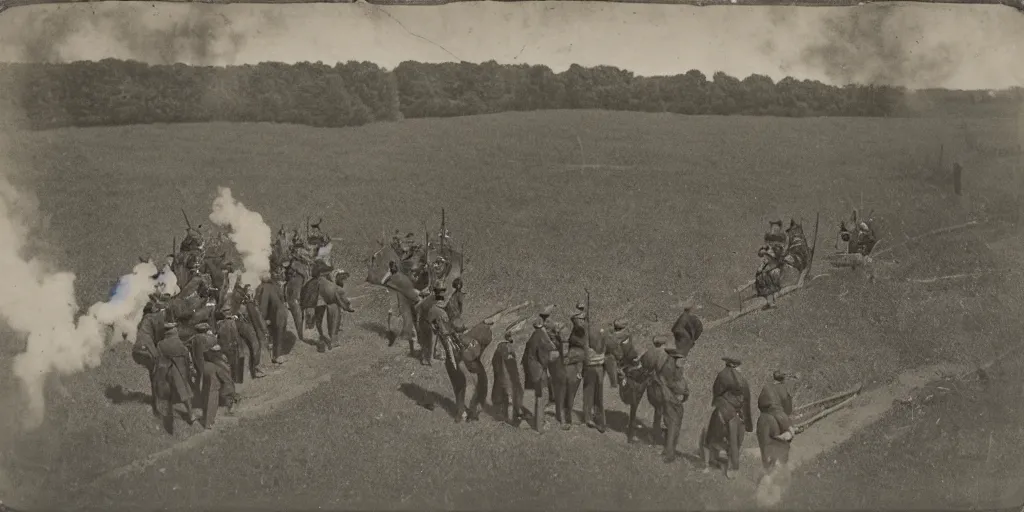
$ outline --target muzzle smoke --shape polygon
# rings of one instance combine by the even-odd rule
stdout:
[[[68,375],[99,365],[103,351],[109,339],[135,338],[137,324],[149,294],[154,290],[156,266],[149,262],[137,264],[132,273],[121,278],[110,301],[93,304],[84,315],[76,317],[79,311],[74,288],[75,274],[70,272],[53,272],[41,260],[24,256],[29,231],[22,221],[20,194],[8,180],[0,176],[0,271],[4,276],[0,298],[0,317],[13,330],[27,337],[26,351],[14,358],[14,372],[21,382],[28,405],[28,413],[23,420],[27,429],[37,428],[45,417],[45,399],[44,388],[47,376],[52,373]]]
[[[270,274],[271,237],[272,233],[271,229],[264,221],[260,214],[249,210],[241,203],[234,199],[229,188],[219,186],[219,194],[213,204],[213,211],[209,217],[214,224],[221,227],[230,227],[230,238],[242,259],[243,269],[240,279],[242,285],[248,285],[254,288],[260,284],[262,278]]]

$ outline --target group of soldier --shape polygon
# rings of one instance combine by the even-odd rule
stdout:
[[[693,312],[693,302],[688,302],[671,330],[674,346],[658,340],[646,341],[633,337],[627,319],[617,319],[608,327],[591,329],[587,302],[577,304],[566,325],[553,319],[554,305],[543,307],[531,324],[533,328],[517,361],[514,330],[506,330],[489,361],[481,356],[492,342],[493,322],[488,318],[468,329],[462,317],[465,295],[462,277],[452,280],[453,293],[446,298],[447,288],[439,282],[419,292],[419,300],[413,305],[415,329],[408,340],[410,353],[426,365],[441,359],[453,388],[457,422],[478,421],[488,387],[484,364],[491,364],[494,381],[491,398],[497,418],[517,427],[525,420],[540,434],[548,429],[545,410],[553,405],[555,421],[568,431],[574,423],[576,397],[582,385],[582,423],[604,434],[607,428],[603,389],[606,376],[631,410],[627,439],[635,443],[634,428],[636,409],[645,392],[655,411],[654,429],[662,431],[665,462],[675,461],[685,403],[689,397],[689,387],[683,373],[683,363],[703,331],[703,323]],[[741,361],[726,356],[726,366],[713,381],[713,413],[700,439],[705,466],[725,460],[725,474],[732,479],[739,468],[739,456],[745,432],[754,432],[750,387],[738,369]],[[794,431],[791,420],[792,400],[784,382],[786,374],[775,371],[772,383],[766,385],[757,399],[761,415],[757,423],[757,437],[766,469],[786,462]],[[394,285],[391,280],[410,280],[393,265],[381,283],[401,290],[406,284]],[[524,404],[526,391],[533,393],[533,404]],[[420,405],[432,410],[435,404],[428,400]]]
[[[254,290],[240,282],[239,275],[230,259],[216,254],[201,234],[190,226],[177,252],[168,256],[164,266],[155,277],[157,284],[145,307],[132,351],[133,359],[145,368],[150,378],[153,414],[162,419],[169,434],[174,430],[176,404],[183,404],[189,425],[200,420],[206,429],[214,425],[219,407],[226,406],[230,415],[241,400],[235,385],[244,382],[248,358],[248,372],[253,379],[266,377],[262,356],[269,349],[273,365],[284,365],[288,316],[293,306],[312,310],[307,322],[297,321],[296,330],[301,338],[303,324],[314,324],[321,337],[317,343],[322,350],[332,348],[339,330],[340,310],[354,312],[342,289],[349,273],[331,268],[329,260],[312,258],[329,242],[317,229],[307,237],[294,237],[288,256],[272,262],[272,270]],[[294,278],[305,290],[288,291],[285,284]],[[312,288],[312,302],[301,303],[299,294]],[[168,274],[173,274],[178,290],[167,289]],[[327,333],[322,327],[326,316]]]

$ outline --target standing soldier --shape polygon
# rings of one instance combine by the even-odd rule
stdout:
[[[566,381],[565,414],[563,418],[563,430],[570,430],[573,420],[575,399],[580,387],[584,365],[587,360],[587,348],[588,350],[585,305],[581,302],[576,305],[577,312],[571,317],[572,329],[568,341],[569,349],[565,359]]]
[[[496,347],[492,360],[494,380],[494,386],[492,392],[492,402],[499,412],[500,417],[514,426],[518,427],[521,421],[523,408],[523,398],[524,390],[521,381],[513,346],[514,340],[511,332],[506,331],[503,339]],[[511,417],[508,412],[510,406],[512,410]]]
[[[796,431],[790,418],[793,411],[792,397],[785,383],[786,373],[779,371],[773,371],[773,382],[766,384],[758,397],[758,406],[760,413],[757,423],[757,438],[763,465],[765,470],[771,471],[777,463],[783,465],[788,463],[790,444]]]
[[[547,305],[540,311],[539,315],[550,340],[558,353],[557,359],[548,359],[549,363],[556,360],[563,368],[559,375],[564,375],[564,362],[565,352],[564,341],[561,331],[561,325],[557,322],[550,318],[555,308],[555,305]],[[555,374],[548,374],[549,379],[547,383],[549,399],[554,401],[557,394],[555,387],[558,383],[555,378]],[[556,401],[556,411],[561,410],[561,402]],[[561,379],[562,392],[564,393],[564,378]],[[561,414],[558,420],[560,422]]]
[[[753,432],[749,385],[737,368],[742,363],[735,358],[725,357],[726,367],[717,375],[712,387],[713,399],[712,403],[713,411],[710,421],[702,436],[701,449],[706,473],[711,456],[720,459],[722,452],[726,452],[729,460],[726,470],[726,476],[731,479],[735,477],[735,472],[739,470],[740,452],[745,432]]]
[[[606,343],[609,338],[609,334],[602,331],[586,338],[587,344],[587,358],[584,364],[583,377],[583,420],[588,427],[595,428],[601,433],[606,432],[606,418],[604,409],[603,396],[606,356]]]
[[[152,409],[153,414],[160,418],[157,397],[155,375],[156,362],[161,357],[156,344],[163,338],[164,330],[164,319],[168,296],[154,293],[150,295],[150,300],[146,307],[148,311],[143,317],[138,325],[136,339],[132,349],[133,360],[144,367],[147,371],[151,385]]]
[[[554,401],[555,397],[551,392],[548,370],[549,362],[554,361],[561,365],[560,354],[545,328],[544,321],[539,319],[533,322],[534,331],[527,342],[521,361],[527,389],[533,391],[535,399],[533,411],[534,421],[534,427],[537,432],[542,433],[545,427],[544,414],[546,404],[542,405],[544,391],[548,390],[548,401]],[[561,412],[561,406],[556,411]]]
[[[403,324],[402,330],[395,338],[405,338],[408,342],[410,355],[415,355],[415,346],[418,341],[419,326],[416,305],[420,298],[419,293],[411,279],[406,275],[400,272],[398,265],[395,261],[389,261],[389,271],[381,281],[381,285],[396,292],[399,312],[402,316]],[[389,329],[390,325],[391,312],[389,312]]]
[[[689,353],[702,333],[703,329],[702,321],[698,317],[691,312],[694,307],[694,303],[691,298],[684,303],[683,312],[673,326],[671,331],[674,337],[676,349],[682,354],[682,357],[687,357]]]
[[[605,348],[607,357],[605,359],[605,372],[608,376],[612,389],[617,388],[619,384],[619,376],[618,361],[623,358],[623,345],[628,343],[631,339],[631,334],[628,328],[628,322],[624,319],[618,319],[613,322],[612,329],[608,336]]]
[[[447,313],[454,325],[462,322],[462,318],[465,292],[463,290],[463,282],[460,276],[452,280],[453,291],[445,307]]]
[[[428,315],[431,309],[433,309],[437,302],[436,293],[432,294],[427,288],[419,292],[420,299],[414,308],[417,319],[417,337],[420,347],[420,363],[427,366],[431,366],[431,357],[434,352],[434,335]]]
[[[228,414],[232,413],[234,407],[241,400],[235,390],[228,358],[221,349],[217,337],[213,334],[211,326],[204,322],[196,325],[200,331],[192,342],[198,345],[201,356],[198,363],[204,366],[202,374],[202,390],[201,394],[204,412],[202,424],[206,430],[213,427],[220,404],[224,402],[228,409]]]
[[[179,402],[184,405],[189,415],[188,423],[193,424],[197,418],[196,414],[192,407],[193,392],[189,384],[190,370],[188,364],[189,352],[180,338],[174,322],[165,322],[163,338],[156,344],[159,355],[154,373],[157,391],[157,395],[166,406],[162,412],[165,427],[168,433],[173,434],[174,416],[174,405]]]
[[[670,357],[655,373],[654,378],[655,384],[659,386],[662,392],[664,403],[663,417],[667,428],[664,449],[662,454],[665,462],[670,463],[676,459],[678,443],[684,411],[684,405],[689,396],[688,387],[684,374],[683,364],[685,360],[684,354],[676,349],[665,349],[664,352]]]
[[[288,310],[283,297],[282,285],[275,280],[282,277],[278,271],[272,277],[264,277],[256,292],[256,300],[259,304],[260,316],[266,320],[272,345],[272,362],[279,365],[284,363],[283,349],[287,333],[287,326]]]

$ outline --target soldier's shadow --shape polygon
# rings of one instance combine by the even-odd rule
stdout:
[[[436,392],[426,389],[419,385],[414,383],[401,383],[399,389],[402,393],[418,405],[432,411],[436,405],[440,405],[452,418],[456,418],[456,406],[453,400]]]
[[[152,404],[153,397],[148,393],[137,391],[129,391],[120,385],[108,385],[105,390],[104,395],[110,402],[116,405],[121,405],[127,403],[135,403],[147,405]]]
[[[395,333],[391,332],[387,327],[377,322],[365,321],[358,325],[361,329],[377,335],[383,339],[387,340],[388,344],[390,345],[394,344],[396,337]]]
[[[298,336],[294,333],[286,330],[286,331],[283,337],[280,355],[289,355],[294,348],[298,340]]]
[[[655,431],[638,417],[636,421],[636,426],[635,430],[638,444],[656,445],[662,442],[661,433]],[[613,410],[606,410],[606,421],[609,429],[625,435],[628,429],[629,416],[628,412]]]

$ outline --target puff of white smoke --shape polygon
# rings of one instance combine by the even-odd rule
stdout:
[[[230,188],[218,187],[219,193],[213,204],[213,210],[208,219],[219,227],[230,226],[230,237],[242,259],[243,271],[240,278],[241,284],[255,287],[259,285],[263,277],[270,274],[271,236],[272,232],[259,213],[248,210],[244,205],[233,198]]]
[[[784,465],[779,465],[774,467],[771,471],[763,476],[759,482],[755,494],[755,500],[759,507],[764,508],[770,508],[778,506],[782,501],[782,497],[789,483],[790,475],[790,471],[788,467]]]
[[[157,291],[170,295],[175,295],[180,292],[177,277],[169,265],[165,264],[157,278],[156,283]]]
[[[41,425],[45,414],[44,384],[49,373],[72,374],[99,364],[107,339],[105,326],[113,326],[116,331],[134,336],[137,322],[149,293],[154,289],[156,267],[151,263],[139,263],[130,275],[123,277],[109,302],[94,304],[86,314],[76,319],[78,309],[74,288],[75,275],[70,272],[51,272],[38,260],[23,257],[28,231],[19,221],[15,211],[19,193],[4,179],[0,184],[0,269],[4,276],[0,298],[0,317],[13,330],[27,336],[26,351],[14,359],[14,373],[21,380],[28,403],[28,414],[25,418],[25,427],[31,429]]]

